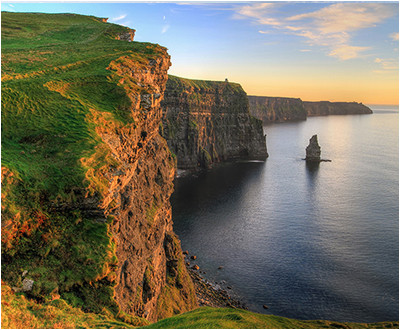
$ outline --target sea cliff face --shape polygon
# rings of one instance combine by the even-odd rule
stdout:
[[[159,131],[162,115],[160,103],[163,99],[170,59],[166,49],[157,45],[132,42],[134,31],[93,17],[70,14],[51,15],[2,13],[2,251],[2,279],[14,292],[25,291],[38,302],[57,300],[88,312],[103,313],[138,325],[193,309],[197,306],[194,287],[185,267],[179,240],[173,232],[169,198],[173,190],[176,163]],[[78,33],[73,40],[68,37],[72,26]],[[24,24],[30,21],[29,30]]]
[[[152,320],[190,310],[197,306],[193,285],[184,265],[180,243],[173,231],[169,198],[173,190],[173,181],[175,174],[175,162],[164,139],[160,136],[158,131],[162,114],[160,103],[163,97],[170,60],[168,55],[165,51],[164,56],[151,60],[146,64],[135,63],[128,58],[121,58],[109,65],[122,80],[127,79],[136,82],[127,93],[131,100],[131,111],[135,124],[117,129],[98,129],[98,133],[111,149],[114,157],[119,160],[120,165],[107,174],[110,179],[109,193],[104,200],[107,205],[106,210],[115,215],[113,231],[116,242],[116,254],[118,261],[117,284],[115,288],[115,298],[119,305],[126,313],[133,314]],[[141,88],[140,94],[134,89],[138,84]]]
[[[248,96],[249,100],[250,110],[251,115],[262,120],[264,124],[275,122],[306,120],[307,116],[343,115],[352,114],[368,114],[373,113],[371,109],[361,103],[351,102],[331,102],[327,101],[313,102],[303,101],[298,98],[268,97],[260,96]]]
[[[336,115],[359,114],[371,114],[373,111],[361,103],[353,102],[331,102],[327,101],[313,102],[304,101],[304,106],[307,112],[307,116],[315,116]]]
[[[224,82],[192,80],[169,76],[166,87],[165,96],[162,106],[163,110],[162,134],[167,141],[170,149],[176,155],[178,168],[185,169],[193,169],[199,167],[206,168],[217,162],[236,159],[255,159],[264,160],[268,157],[265,138],[262,127],[262,122],[249,114],[247,95],[239,84]]]
[[[307,112],[301,99],[297,98],[270,97],[256,96],[252,96],[248,96],[250,108],[250,113],[255,117],[261,119],[265,123],[272,122],[295,121],[302,120],[306,120]]]

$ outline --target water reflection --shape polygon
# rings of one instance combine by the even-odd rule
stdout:
[[[176,183],[176,190],[172,197],[174,227],[182,242],[183,249],[198,256],[196,262],[210,280],[229,283],[232,290],[243,296],[252,310],[264,313],[263,304],[270,306],[268,313],[290,317],[313,319],[318,318],[347,321],[370,322],[398,319],[398,114],[357,117],[312,118],[301,124],[268,126],[268,143],[270,158],[264,163],[239,163],[223,165],[194,177],[179,178]],[[316,129],[320,129],[326,157],[335,160],[331,163],[313,164],[302,162],[304,143]],[[394,122],[397,129],[388,129]],[[346,138],[337,140],[338,135]]]
[[[250,189],[255,184],[260,181],[260,175],[262,174],[265,162],[239,162],[235,163],[222,164],[210,171],[199,172],[196,176],[190,175],[175,181],[175,192],[172,196],[171,200],[173,205],[179,209],[181,209],[183,205],[185,209],[191,209],[194,207],[198,209],[213,209],[219,205],[234,199],[234,204],[240,203],[241,199],[246,196],[246,191]]]
[[[314,162],[306,161],[305,164],[306,162],[307,173],[310,179],[314,179],[317,175],[320,166],[320,162]]]

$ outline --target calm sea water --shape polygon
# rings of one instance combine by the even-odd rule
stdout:
[[[374,115],[335,116],[310,118],[304,122],[275,124],[264,127],[270,156],[266,162],[244,162],[225,164],[194,177],[183,177],[176,180],[175,192],[172,197],[174,227],[182,242],[182,248],[199,257],[196,261],[208,280],[217,282],[226,281],[221,287],[231,286],[233,292],[241,297],[252,311],[303,319],[327,319],[341,321],[373,322],[399,319],[399,213],[398,108],[373,106]],[[313,134],[317,134],[324,158],[331,159],[332,163],[322,163],[315,167],[308,167],[303,159],[308,141]],[[268,310],[262,309],[264,304],[269,306]]]

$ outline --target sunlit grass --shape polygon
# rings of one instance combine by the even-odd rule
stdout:
[[[47,328],[61,329],[72,328],[117,328],[119,329],[132,328],[148,323],[146,320],[132,317],[128,320],[132,323],[124,322],[105,311],[102,313],[84,313],[81,309],[72,307],[66,303],[64,299],[57,299],[44,303],[38,303],[32,300],[28,299],[22,294],[14,294],[10,287],[2,283],[1,319],[2,329],[14,329]]]
[[[365,323],[347,323],[319,320],[305,321],[292,319],[271,315],[267,315],[255,313],[239,309],[202,307],[193,311],[159,321],[159,322],[144,327],[142,328],[165,329],[234,329],[308,329],[333,328],[348,328],[359,329],[370,328],[374,329],[389,328],[399,328],[399,322],[384,322],[367,324]]]
[[[120,311],[113,298],[117,262],[114,243],[109,232],[112,219],[99,219],[81,210],[83,197],[88,194],[100,202],[107,185],[99,174],[105,167],[117,165],[109,150],[95,131],[98,124],[94,115],[107,117],[116,126],[131,123],[130,101],[113,70],[108,69],[111,62],[123,56],[146,64],[150,59],[160,55],[160,46],[151,44],[116,40],[117,34],[125,33],[128,28],[104,22],[96,17],[68,14],[7,13],[2,12],[2,136],[2,279],[14,287],[21,287],[22,273],[26,270],[34,283],[31,296],[40,301],[45,301],[55,292],[71,304],[86,311],[99,312],[104,308],[117,315]]]

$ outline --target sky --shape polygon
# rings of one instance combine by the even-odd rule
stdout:
[[[366,104],[399,104],[399,2],[254,2],[125,2],[91,3],[77,2],[39,3],[5,2],[1,4],[2,11],[55,13],[74,13],[109,18],[108,22],[124,25],[136,29],[135,41],[157,43],[168,48],[172,63],[169,73],[185,78],[211,80],[227,80],[240,83],[248,95],[294,97],[307,101],[354,101]]]

